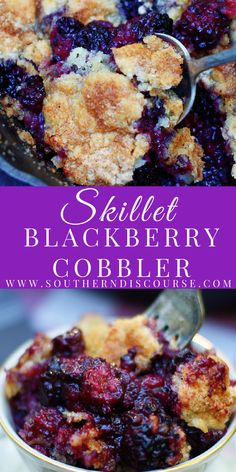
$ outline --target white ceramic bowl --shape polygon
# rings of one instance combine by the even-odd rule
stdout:
[[[14,366],[23,352],[30,343],[25,343],[11,355],[1,368],[0,375],[0,424],[7,435],[14,443],[25,462],[28,466],[31,472],[73,472],[86,471],[83,469],[67,465],[49,458],[36,451],[25,443],[18,435],[15,431],[7,399],[6,400],[4,388],[6,376],[5,375],[5,369],[8,369]],[[236,413],[231,422],[227,432],[224,437],[211,448],[204,453],[191,460],[171,468],[165,469],[165,472],[175,472],[179,471],[192,472],[204,472],[210,462],[212,462],[232,437],[236,431]],[[197,351],[202,352],[206,349],[211,349],[213,346],[208,340],[199,335],[196,335],[193,342],[194,347]],[[232,367],[231,369],[231,377],[235,378]],[[220,357],[223,358],[222,354],[219,353]],[[157,472],[164,472],[163,471],[154,471]]]

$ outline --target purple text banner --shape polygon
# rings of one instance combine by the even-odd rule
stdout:
[[[1,214],[0,249],[1,253],[0,288],[18,289],[29,288],[47,289],[52,288],[124,289],[135,288],[236,288],[236,252],[234,248],[236,239],[236,226],[234,222],[234,203],[236,192],[235,188],[202,188],[126,187],[46,188],[2,187],[0,203]]]

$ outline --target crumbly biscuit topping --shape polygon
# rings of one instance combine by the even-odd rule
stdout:
[[[178,19],[186,8],[190,5],[191,1],[192,0],[158,0],[158,5],[164,9],[162,10],[168,13],[168,14],[174,21]]]
[[[118,15],[117,1],[113,0],[67,0],[67,13],[72,16],[76,18],[83,23],[86,24],[94,20],[103,20],[101,21],[112,19],[112,17]]]
[[[167,92],[162,92],[158,95],[163,102],[165,113],[164,117],[160,117],[158,124],[166,128],[174,128],[178,123],[183,113],[184,109],[183,101],[179,98],[175,92],[171,91],[165,91]]]
[[[116,63],[120,70],[131,79],[136,77],[140,85],[140,90],[144,90],[151,91],[153,96],[155,88],[157,96],[159,90],[167,90],[178,85],[181,81],[182,77],[182,69],[183,59],[181,55],[176,52],[174,48],[165,41],[155,36],[149,36],[144,38],[143,43],[138,43],[129,45],[119,48],[113,49],[113,53],[115,58]]]
[[[0,0],[0,14],[1,20],[5,16],[10,22],[15,24],[16,26],[23,27],[34,23],[36,19],[36,4],[35,0]]]
[[[206,359],[205,355],[199,354],[197,358],[192,362],[181,366],[174,375],[173,382],[175,386],[181,406],[181,415],[188,425],[199,429],[206,433],[211,430],[220,430],[224,428],[232,413],[236,399],[236,389],[230,385],[228,366],[224,362],[214,355],[209,354]]]
[[[65,9],[66,1],[67,0],[40,0],[40,12],[42,17],[51,15],[52,14],[58,11],[63,10],[64,7]]]
[[[104,343],[101,349],[97,354],[111,363],[118,365],[120,364],[120,358],[126,354],[128,350],[134,347],[137,349],[137,353],[135,357],[135,361],[139,370],[144,370],[147,368],[154,353],[162,353],[162,347],[160,343],[153,334],[147,323],[147,319],[143,314],[129,319],[120,319],[114,322],[114,324],[109,327]]]
[[[191,134],[189,128],[182,128],[177,131],[174,137],[170,142],[168,149],[168,153],[167,164],[169,165],[178,164],[178,160],[180,157],[189,159],[191,163],[192,167],[192,174],[194,183],[202,179],[202,175],[204,164],[202,159],[204,154],[202,147],[198,144],[196,142],[195,138]]]
[[[124,184],[132,178],[133,167],[136,159],[143,155],[148,149],[148,144],[144,139],[136,138],[133,122],[141,117],[144,106],[144,97],[138,92],[127,78],[109,71],[104,71],[96,73],[91,73],[85,78],[74,73],[63,76],[50,84],[43,111],[46,123],[46,142],[59,152],[64,148],[68,156],[65,162],[64,169],[69,178],[78,180],[83,184],[92,184],[96,183],[110,185]]]
[[[24,353],[20,358],[15,368],[11,369],[8,374],[7,379],[6,385],[5,389],[7,398],[10,399],[17,395],[21,390],[22,387],[21,376],[24,377],[31,373],[34,366],[44,362],[45,360],[49,358],[52,353],[52,343],[50,338],[42,334],[38,334],[35,338],[34,342]]]

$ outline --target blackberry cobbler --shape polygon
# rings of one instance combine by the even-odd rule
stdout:
[[[236,0],[24,0],[0,0],[0,96],[2,108],[9,118],[17,118],[19,136],[35,149],[39,159],[43,157],[63,172],[71,183],[85,185],[234,185],[236,174],[236,80],[236,64],[223,66],[202,74],[198,87],[197,99],[190,115],[178,125],[183,109],[183,102],[177,92],[183,76],[182,58],[172,46],[158,37],[158,32],[173,35],[185,44],[194,58],[229,47],[235,34]]]
[[[158,328],[155,321],[150,321],[143,315],[128,319],[118,320],[110,326],[101,318],[91,315],[84,318],[77,327],[66,333],[53,339],[41,334],[37,335],[33,343],[24,353],[16,366],[7,372],[6,390],[18,434],[27,444],[48,457],[75,466],[108,472],[119,470],[148,470],[168,468],[201,454],[216,443],[225,434],[229,420],[236,406],[236,382],[230,382],[228,366],[212,352],[197,353],[190,345],[184,352],[177,349],[175,340],[168,342]]]

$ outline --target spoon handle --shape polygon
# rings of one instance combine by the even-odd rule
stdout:
[[[217,66],[236,61],[236,44],[235,46],[215,54],[208,56],[202,58],[197,60],[192,60],[190,66],[192,75],[196,78],[202,72]]]

